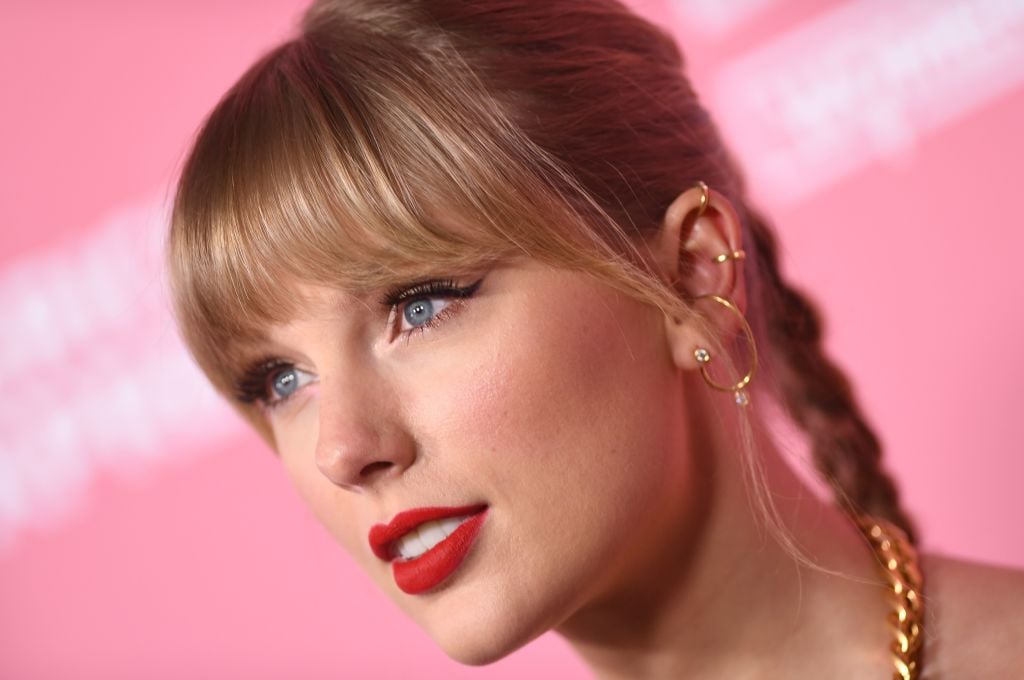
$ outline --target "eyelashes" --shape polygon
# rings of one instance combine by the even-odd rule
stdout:
[[[414,336],[439,326],[459,312],[467,300],[477,292],[483,281],[482,277],[469,285],[460,287],[451,279],[431,279],[394,287],[380,296],[379,303],[388,313],[389,338],[403,337],[406,343]],[[241,403],[259,405],[265,412],[276,408],[290,400],[295,391],[306,384],[317,381],[315,375],[296,367],[292,362],[276,357],[266,357],[253,362],[243,369],[234,383],[234,398]],[[284,396],[274,390],[278,385],[291,387],[291,391]],[[442,308],[435,312],[435,301],[443,301]],[[426,319],[421,318],[425,311],[428,315]]]
[[[279,359],[273,358],[256,361],[246,367],[235,381],[234,386],[234,395],[236,400],[244,404],[262,403],[269,405],[268,394],[271,381],[284,369],[293,366],[288,362]]]
[[[416,334],[438,326],[457,312],[465,300],[475,294],[482,283],[482,278],[467,286],[461,288],[451,279],[421,281],[408,286],[402,286],[385,293],[381,300],[381,304],[389,309],[399,324],[397,335],[404,336],[406,343]],[[425,311],[430,315],[417,325],[410,317],[410,311],[421,314]],[[446,303],[441,309],[434,313],[434,300],[442,300]],[[406,330],[402,330],[407,320],[412,325]],[[394,321],[389,318],[389,326],[394,325]]]
[[[417,297],[433,294],[441,294],[453,297],[466,297],[474,292],[482,282],[482,279],[466,287],[460,289],[452,279],[429,279],[418,282],[395,287],[384,293],[380,300],[381,304],[386,307],[392,308],[407,300]]]

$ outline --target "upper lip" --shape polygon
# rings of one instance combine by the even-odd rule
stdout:
[[[429,521],[459,516],[476,514],[486,508],[486,504],[475,504],[458,507],[427,507],[410,509],[399,513],[387,524],[376,524],[369,530],[369,542],[372,550],[376,556],[385,561],[391,561],[395,556],[392,550],[393,543],[420,525]]]

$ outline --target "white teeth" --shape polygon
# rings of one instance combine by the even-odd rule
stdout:
[[[450,535],[467,517],[454,517],[444,519],[439,522],[442,530],[444,531],[446,535]]]
[[[396,541],[395,548],[398,554],[405,560],[415,559],[434,547],[450,535],[463,522],[470,516],[461,516],[426,522]]]
[[[435,521],[426,523],[418,528],[417,532],[421,541],[428,549],[436,545],[447,537],[450,532],[444,531],[440,523]]]
[[[430,548],[421,538],[418,531],[412,531],[408,536],[408,544],[412,551],[412,552],[421,554]]]
[[[410,540],[405,540],[409,537],[405,537],[396,543],[396,550],[403,559],[412,559],[418,549],[413,547]]]

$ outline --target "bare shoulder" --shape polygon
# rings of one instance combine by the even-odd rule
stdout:
[[[972,562],[942,556],[926,555],[921,558],[925,580],[925,679],[942,680],[959,678],[1016,679],[1024,678],[1024,571]]]

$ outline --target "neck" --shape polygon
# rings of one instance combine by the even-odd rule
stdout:
[[[728,394],[721,402],[687,405],[693,446],[708,454],[682,489],[680,507],[667,511],[657,547],[638,557],[609,588],[557,628],[601,680],[677,678],[810,677],[886,677],[888,641],[886,623],[887,601],[870,548],[851,521],[831,505],[820,500],[795,476],[752,411],[750,414],[757,450],[778,515],[793,540],[813,563],[804,565],[769,530],[744,481],[744,463],[735,434],[739,427],[735,405]],[[693,514],[701,515],[695,526]]]

